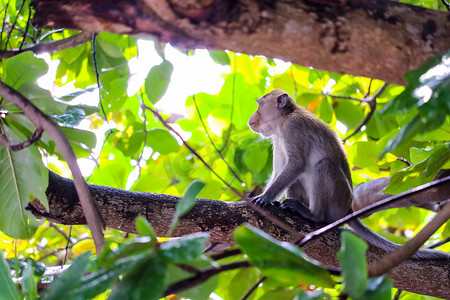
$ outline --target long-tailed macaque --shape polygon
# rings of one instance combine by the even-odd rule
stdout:
[[[351,206],[353,198],[351,174],[342,143],[336,133],[325,123],[304,108],[299,106],[283,90],[275,90],[257,99],[258,109],[250,118],[248,123],[252,131],[260,134],[264,137],[270,137],[273,143],[273,172],[271,180],[262,194],[251,199],[256,204],[263,207],[276,200],[280,199],[284,191],[287,198],[280,203],[282,208],[290,209],[304,217],[313,221],[329,223],[339,219],[352,212]],[[388,252],[399,246],[368,229],[359,219],[348,223],[357,234],[368,242]],[[443,252],[421,249],[412,257],[418,259],[450,259],[450,255]]]

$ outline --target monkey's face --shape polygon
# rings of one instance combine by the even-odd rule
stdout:
[[[261,134],[264,137],[270,137],[276,133],[277,126],[280,115],[276,107],[276,102],[273,101],[272,97],[266,97],[271,94],[267,95],[257,99],[258,104],[258,108],[256,112],[251,116],[248,122],[249,127],[253,132]]]

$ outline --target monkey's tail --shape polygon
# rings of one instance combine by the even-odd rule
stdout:
[[[356,234],[362,238],[367,242],[387,252],[392,252],[401,245],[395,243],[385,238],[374,232],[367,227],[358,219],[349,222],[350,226]],[[431,259],[440,260],[450,260],[450,254],[440,251],[428,249],[420,249],[410,258],[418,260],[427,260]]]

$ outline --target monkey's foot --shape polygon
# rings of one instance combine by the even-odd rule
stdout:
[[[287,198],[281,202],[280,207],[284,209],[289,209],[305,218],[310,220],[314,220],[314,218],[312,214],[308,208],[302,203],[298,199],[292,198]]]

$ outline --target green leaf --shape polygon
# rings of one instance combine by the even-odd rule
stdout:
[[[147,145],[151,147],[155,151],[161,154],[167,154],[173,152],[178,152],[180,146],[177,141],[175,137],[170,134],[167,130],[160,128],[153,128],[147,132]]]
[[[57,98],[63,101],[67,101],[66,102],[73,100],[78,97],[87,93],[93,92],[93,91],[97,90],[97,87],[90,87],[92,88],[88,88],[77,91]]]
[[[68,292],[66,298],[73,299],[90,299],[94,298],[99,294],[105,291],[116,281],[118,276],[125,273],[130,270],[142,261],[143,261],[142,256],[132,256],[123,258],[115,261],[112,265],[107,268],[103,268],[87,275],[83,277],[77,287]]]
[[[1,285],[0,292],[0,300],[17,300],[21,299],[15,285],[12,280],[9,267],[3,255],[2,251],[0,251],[0,287]]]
[[[32,260],[30,260],[26,262],[26,266],[23,272],[22,287],[22,292],[26,297],[26,299],[36,299],[37,297],[37,285],[34,279],[34,273],[35,273]]]
[[[386,276],[382,276],[380,277],[372,278],[368,279],[366,292],[360,297],[353,297],[354,300],[389,300],[392,298],[391,293],[392,285],[392,281]]]
[[[31,213],[25,209],[29,201],[35,197],[39,199],[48,210],[48,205],[45,191],[48,185],[48,171],[42,163],[40,153],[36,147],[28,147],[20,151],[11,151],[0,144],[0,194],[2,198],[0,204],[0,230],[10,236],[16,238],[28,239],[32,237],[39,224]]]
[[[26,82],[20,86],[18,90],[21,94],[27,98],[43,112],[47,114],[62,114],[66,110],[67,106],[66,104],[55,101],[52,97],[49,91],[45,90],[41,88],[34,82]]]
[[[142,216],[138,216],[137,220],[136,221],[136,229],[140,235],[150,237],[152,241],[156,243],[156,234],[153,228],[146,218],[145,218]]]
[[[209,54],[210,56],[215,63],[222,65],[230,65],[231,62],[229,56],[225,51],[211,50],[210,49]]]
[[[357,105],[345,100],[337,100],[333,106],[337,119],[340,121],[350,129],[355,128],[360,125],[363,120],[363,116],[362,109]]]
[[[331,299],[331,296],[327,294],[322,290],[307,291],[307,292],[300,290],[297,296],[296,300],[316,300]]]
[[[328,96],[323,95],[322,100],[320,105],[320,109],[319,116],[324,122],[329,123],[332,121],[332,116],[333,110],[331,104],[329,103]]]
[[[82,277],[86,271],[89,260],[90,252],[85,252],[79,256],[65,272],[56,277],[53,281],[45,290],[42,294],[42,299],[46,300],[59,299],[64,299],[68,291],[70,291],[79,285],[81,281]]]
[[[93,132],[79,129],[75,128],[61,126],[60,129],[65,135],[69,141],[75,153],[78,158],[85,157],[89,156],[91,154],[92,150],[96,145],[97,139],[96,141],[96,136]]]
[[[450,97],[450,51],[449,51],[428,61],[423,65],[417,69],[407,73],[405,77],[408,85],[404,91],[391,102],[383,108],[382,112],[386,115],[392,115],[401,113],[418,112],[414,118],[410,121],[386,147],[382,154],[383,155],[411,139],[417,134],[433,130],[441,126],[446,119],[446,116],[450,115],[450,103],[448,100]]]
[[[32,52],[33,51],[26,51],[6,60],[5,67],[5,71],[6,75],[4,81],[7,84],[14,88],[20,87],[23,83],[28,82],[35,83],[38,78],[45,74],[48,70],[48,66],[43,59],[36,58]]]
[[[161,298],[166,288],[166,264],[154,257],[150,256],[143,261],[135,266],[128,274],[124,276],[122,280],[113,290],[108,299],[112,300],[134,299],[151,300]]]
[[[410,189],[434,180],[439,171],[450,161],[450,143],[438,145],[428,151],[429,156],[424,160],[416,164],[401,170],[391,176],[388,186],[384,190],[384,192],[390,194],[398,194],[406,191]]]
[[[248,255],[249,259],[253,265],[260,269],[265,276],[269,277],[283,285],[313,284],[317,286],[332,287],[334,283],[329,273],[315,262],[308,260],[303,251],[294,245],[286,242],[280,242],[274,239],[262,231],[248,225],[242,225],[234,233],[234,239],[241,247],[243,252]]]
[[[145,91],[149,100],[155,105],[162,97],[165,93],[168,87],[173,70],[172,64],[168,61],[164,60],[161,64],[153,67],[150,70],[145,81]]]
[[[372,167],[376,165],[378,159],[379,147],[375,142],[371,141],[359,141],[354,143],[350,146],[349,153],[349,159],[351,163],[361,168],[367,168]]]
[[[171,236],[178,222],[178,219],[190,210],[195,205],[197,196],[205,185],[205,183],[201,181],[193,181],[188,187],[183,198],[176,204],[176,209],[172,221],[171,225],[168,232],[168,236]]]
[[[287,299],[294,299],[296,295],[296,294],[295,290],[291,289],[283,288],[276,288],[264,293],[260,298],[259,296],[258,300],[267,300],[280,299],[278,300]]]
[[[57,115],[53,115],[53,119],[61,125],[66,126],[75,126],[79,125],[82,120],[84,120],[84,119],[86,115],[84,110],[80,108],[69,107],[63,114]]]
[[[338,260],[341,268],[345,286],[344,291],[353,297],[359,297],[365,292],[367,283],[367,265],[365,253],[368,247],[364,241],[351,232],[345,231],[342,234],[342,245],[337,255]]]
[[[162,244],[158,252],[158,256],[163,262],[172,263],[182,263],[198,259],[202,254],[209,236],[209,234],[205,232],[199,232],[172,239]]]

